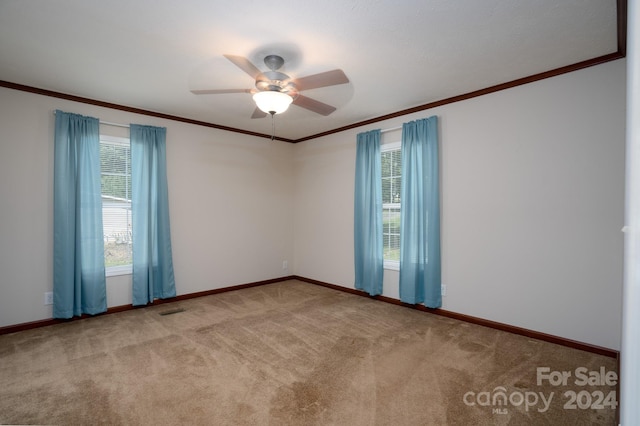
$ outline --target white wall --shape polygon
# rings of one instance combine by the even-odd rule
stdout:
[[[437,115],[440,120],[441,157],[443,281],[447,286],[444,309],[618,350],[620,346],[623,233],[625,114],[625,60],[619,60],[591,68],[361,128],[297,144],[294,157],[296,215],[295,220],[295,274],[353,289],[353,191],[356,133],[374,128],[393,128],[413,119]],[[384,296],[398,298],[397,272],[385,271]],[[384,139],[400,139],[398,133],[384,135]]]
[[[282,260],[293,261],[293,203],[292,144],[113,110],[7,89],[0,89],[0,326],[23,323],[52,317],[51,306],[44,306],[44,292],[52,290],[53,133],[55,109],[97,117],[107,122],[148,124],[167,127],[167,160],[173,253],[177,292],[183,294],[253,282],[289,275],[290,271],[282,270]],[[109,277],[107,284],[108,306],[131,304],[131,276]],[[104,133],[121,133],[123,129],[104,126]]]

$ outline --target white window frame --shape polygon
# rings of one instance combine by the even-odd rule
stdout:
[[[385,152],[397,150],[401,150],[401,141],[397,141],[393,142],[385,143],[381,145],[381,154]],[[400,267],[400,261],[390,260],[384,259],[383,264],[384,269],[399,271]],[[385,205],[390,207],[396,205],[401,208],[401,203],[393,203],[390,205],[387,203],[382,206],[384,212]]]
[[[107,267],[105,269],[105,273],[106,277],[125,275],[132,275],[132,263],[127,265],[123,265]],[[109,143],[130,146],[130,138],[105,135],[100,134],[100,142],[104,141]]]

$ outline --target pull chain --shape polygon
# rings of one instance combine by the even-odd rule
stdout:
[[[274,112],[270,112],[271,116],[272,128],[272,134],[271,141],[274,141],[275,139],[275,126],[274,117],[275,113]]]

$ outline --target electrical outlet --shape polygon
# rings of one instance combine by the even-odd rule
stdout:
[[[443,297],[447,295],[447,286],[444,284],[442,284],[441,287],[441,294]]]
[[[52,305],[53,303],[53,292],[45,292],[44,295],[44,305]]]
[[[287,270],[288,268],[288,261],[286,260],[285,259],[282,263],[282,268],[283,270]]]

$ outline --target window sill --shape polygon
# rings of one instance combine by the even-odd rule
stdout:
[[[398,271],[400,270],[400,266],[399,261],[386,261],[385,259],[383,266],[384,269],[389,270],[393,270]]]
[[[108,277],[124,275],[131,275],[132,273],[132,265],[125,265],[121,266],[117,266],[111,267],[106,268],[105,274],[107,278]]]

